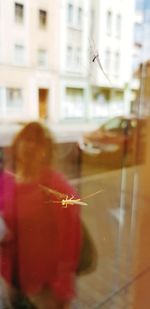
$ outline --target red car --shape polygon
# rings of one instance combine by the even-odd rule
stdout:
[[[146,143],[145,139],[146,133],[146,118],[138,118],[134,116],[118,116],[120,117],[115,117],[107,121],[97,129],[91,132],[84,134],[79,144],[81,150],[86,153],[91,154],[101,154],[105,153],[110,154],[115,154],[119,153],[123,156],[132,155],[138,162],[142,160],[143,161],[145,150]]]

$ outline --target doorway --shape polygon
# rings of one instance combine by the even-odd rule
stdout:
[[[38,94],[39,98],[39,118],[45,120],[48,118],[48,104],[49,94],[49,90],[44,88],[39,88]]]

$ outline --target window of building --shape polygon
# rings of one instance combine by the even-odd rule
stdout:
[[[132,69],[134,74],[138,68],[138,67],[140,63],[140,57],[136,54],[134,54],[132,60]]]
[[[41,10],[40,8],[39,13],[39,24],[40,28],[46,28],[47,26],[47,15],[48,15],[46,10]]]
[[[116,17],[116,37],[119,38],[120,38],[121,34],[121,16],[118,14]]]
[[[14,60],[15,64],[22,65],[23,65],[25,61],[24,46],[22,45],[16,44],[14,47]]]
[[[7,88],[6,93],[6,105],[8,109],[18,109],[22,108],[23,98],[22,93],[22,89],[18,88]]]
[[[76,64],[78,68],[80,67],[81,63],[81,48],[80,47],[76,49]]]
[[[91,12],[90,16],[91,15],[90,29],[91,37],[93,37],[95,26],[95,12],[92,8]]]
[[[136,10],[141,11],[143,10],[144,2],[144,0],[136,0],[135,2],[135,6]]]
[[[114,55],[114,74],[117,76],[119,74],[120,64],[120,53],[117,51]]]
[[[67,87],[66,90],[66,98],[65,115],[66,117],[70,117],[72,118],[79,117],[83,117],[84,111],[84,106],[83,102],[84,98],[84,89],[82,88],[75,88]]]
[[[66,60],[66,64],[68,68],[72,66],[73,58],[73,50],[72,46],[67,46]]]
[[[73,5],[70,3],[68,3],[67,10],[67,20],[69,24],[72,24],[73,22]]]
[[[21,24],[22,22],[23,24],[24,18],[24,5],[20,3],[16,2],[15,3],[15,20],[16,22]]]
[[[109,73],[110,69],[111,61],[111,53],[109,49],[107,49],[105,53],[105,67],[106,73]]]
[[[44,49],[39,49],[38,52],[38,65],[41,67],[46,67],[47,65],[48,58],[47,55],[47,51]]]
[[[106,29],[107,35],[111,35],[112,29],[112,12],[111,11],[107,11],[106,20]]]
[[[80,6],[77,11],[77,26],[80,26],[78,27],[82,26],[83,12],[82,8]]]
[[[135,23],[134,28],[134,40],[136,44],[142,45],[142,38],[143,40],[142,36],[142,32],[143,28],[142,29],[143,25],[140,23]]]
[[[66,94],[68,101],[83,101],[84,91],[84,89],[80,88],[75,88],[67,87],[66,90]]]

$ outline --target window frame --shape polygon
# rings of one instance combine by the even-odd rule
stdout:
[[[38,11],[38,21],[39,27],[41,30],[45,30],[47,28],[48,24],[48,11],[45,9],[41,9],[41,7]]]
[[[48,66],[48,53],[47,49],[42,48],[38,48],[37,53],[37,59],[38,57],[37,62],[39,67],[42,68],[47,68]],[[45,57],[44,55],[45,59],[44,62],[39,61],[40,59],[40,54],[41,52],[41,56],[43,52],[43,56],[45,52]]]
[[[13,111],[13,112],[17,111],[21,111],[23,108],[23,89],[18,87],[7,87],[6,90],[6,107],[7,111]],[[15,98],[11,99],[11,94],[12,96],[11,91],[13,94],[13,96],[15,96],[15,92],[19,94],[18,96],[19,98],[18,102],[14,99]],[[16,103],[14,104],[12,104],[12,103]],[[10,101],[11,103],[10,105]]]
[[[80,29],[82,27],[83,23],[83,9],[80,5],[77,9],[77,25]]]
[[[14,64],[17,65],[22,66],[20,65],[25,65],[25,46],[23,44],[15,43],[14,46]],[[22,55],[20,59],[21,59],[20,61],[16,60],[20,58],[15,56],[18,56],[16,55],[17,53],[18,52],[19,52],[19,47],[21,52],[22,49]],[[17,52],[17,47],[18,49],[18,50]]]
[[[66,61],[67,69],[71,69],[73,65],[73,45],[72,47],[70,43],[70,46],[68,43],[66,50]]]
[[[15,1],[14,4],[14,13],[15,23],[19,24],[21,24],[19,25],[24,24],[24,20],[25,16],[24,17],[25,13],[24,15],[24,9],[25,7],[23,3]],[[21,13],[19,16],[19,9]]]
[[[109,8],[109,10],[107,10],[106,15],[106,34],[109,36],[113,35],[112,34],[112,12]]]
[[[74,5],[70,2],[68,2],[67,5],[67,22],[69,25],[73,25],[74,21]],[[70,13],[69,8],[69,6],[72,10]]]
[[[121,38],[122,24],[122,17],[120,13],[119,12],[116,16],[116,38],[120,39]]]

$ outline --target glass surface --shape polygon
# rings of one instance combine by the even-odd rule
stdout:
[[[150,24],[150,6],[149,1],[118,0],[78,1],[44,1],[39,4],[36,0],[6,5],[6,0],[1,0],[0,5],[0,44],[1,48],[0,97],[0,276],[0,308],[73,309],[102,309],[150,309],[149,287],[150,275],[150,212],[149,208],[150,194],[149,186],[150,180],[150,50],[149,40]],[[19,48],[15,55],[17,66],[12,62],[15,42]],[[22,46],[26,47],[27,62],[25,63],[22,54]],[[15,6],[15,20],[23,24],[21,28],[12,21]]]

